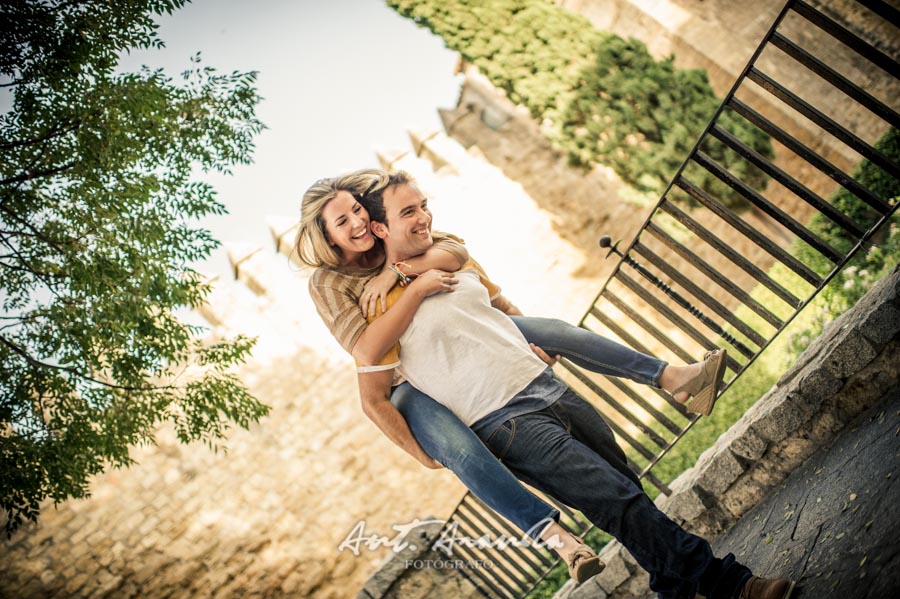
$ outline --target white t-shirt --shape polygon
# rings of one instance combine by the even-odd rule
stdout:
[[[400,338],[400,360],[396,367],[401,375],[415,387],[448,408],[467,425],[504,406],[548,367],[533,353],[524,337],[508,316],[491,306],[487,288],[480,282],[478,270],[466,269],[455,273],[459,282],[453,292],[437,294],[424,299],[406,332]]]

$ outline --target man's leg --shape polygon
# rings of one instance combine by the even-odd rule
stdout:
[[[687,533],[656,508],[631,475],[624,473],[601,456],[621,454],[621,449],[608,447],[612,435],[602,418],[593,409],[591,414],[578,412],[578,417],[589,420],[575,424],[571,408],[580,401],[576,395],[543,410],[510,419],[487,439],[487,444],[523,480],[580,510],[596,525],[619,539],[651,577],[651,588],[666,598],[692,597],[698,591],[711,599],[730,599],[749,575],[749,570],[730,559],[720,560],[715,558],[708,543],[699,537]],[[588,437],[589,445],[576,438],[575,434]]]

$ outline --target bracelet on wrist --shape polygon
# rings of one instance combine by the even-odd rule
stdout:
[[[398,276],[401,287],[407,286],[412,280],[412,278],[408,276],[401,271],[397,265],[401,263],[399,263],[389,264],[388,268]]]
[[[397,274],[400,279],[400,284],[402,288],[408,285],[420,275],[416,273],[405,274],[400,268],[402,266],[408,269],[413,268],[408,263],[400,261],[391,264],[392,270]]]

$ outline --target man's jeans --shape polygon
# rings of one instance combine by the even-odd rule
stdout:
[[[711,599],[732,599],[751,573],[747,568],[737,563],[730,554],[723,559],[714,558],[708,542],[683,530],[658,509],[643,491],[637,477],[627,466],[625,455],[616,443],[611,430],[595,408],[568,390],[558,401],[541,410],[514,417],[493,431],[478,431],[481,437],[496,456],[523,481],[579,510],[599,528],[615,536],[632,554],[638,563],[650,573],[650,586],[662,598],[693,598],[697,592]]]

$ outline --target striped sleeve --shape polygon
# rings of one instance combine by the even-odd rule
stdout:
[[[459,264],[465,264],[469,259],[469,254],[462,239],[451,234],[443,232],[435,231],[433,235],[434,241],[434,247],[450,253],[459,260]]]
[[[309,292],[320,316],[331,333],[345,350],[350,354],[353,347],[368,325],[350,287],[340,273],[326,269],[320,268],[315,271],[309,281]]]

